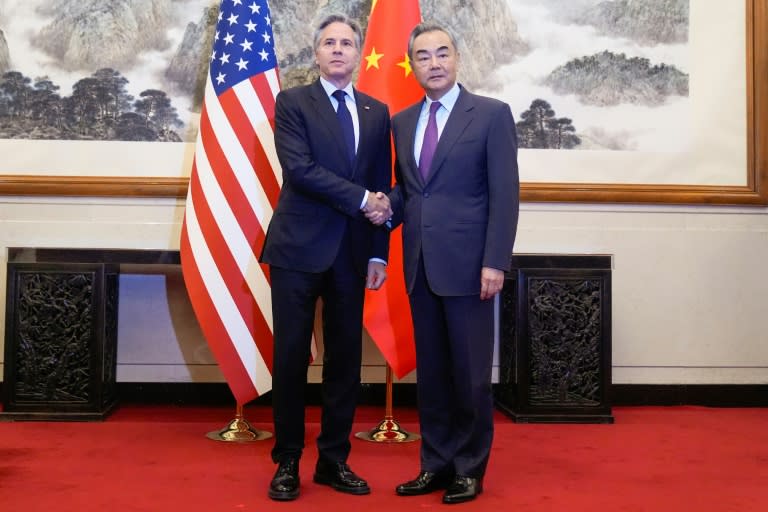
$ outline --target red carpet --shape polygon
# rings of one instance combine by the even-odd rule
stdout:
[[[403,498],[394,495],[394,485],[417,474],[419,442],[388,446],[354,439],[350,466],[369,481],[374,492],[367,496],[347,496],[310,482],[316,454],[313,443],[318,430],[318,409],[309,409],[307,450],[301,465],[301,497],[296,502],[274,503],[265,496],[274,467],[269,458],[272,441],[239,444],[210,441],[204,434],[222,427],[234,416],[234,409],[162,406],[123,406],[103,423],[0,422],[0,510],[32,512],[102,511],[119,512],[310,510],[314,512],[371,510],[404,512],[420,510],[513,511],[636,511],[757,512],[768,510],[768,409],[722,409],[695,407],[646,407],[614,408],[614,425],[562,425],[516,424],[499,414],[496,423],[496,439],[483,494],[476,502],[452,506],[441,505],[439,493],[423,497]],[[271,429],[269,408],[246,408],[245,417],[258,428]],[[358,412],[357,430],[366,430],[380,420],[383,410],[365,407]],[[416,430],[415,410],[394,411],[405,429]]]

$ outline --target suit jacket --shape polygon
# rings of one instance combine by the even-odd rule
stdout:
[[[391,174],[390,122],[388,109],[386,105],[358,91],[354,90],[360,129],[358,148],[354,164],[350,165],[345,149],[343,135],[330,100],[318,80],[311,84],[281,91],[276,98],[275,115],[275,145],[282,169],[283,181],[278,203],[269,226],[261,256],[262,262],[288,269],[309,272],[320,272],[328,269],[335,259],[345,234],[350,237],[355,267],[365,276],[369,258],[387,259],[389,239],[387,228],[372,226],[359,210],[366,189],[373,192],[390,190]]]
[[[509,106],[501,101],[472,94],[462,87],[438,142],[430,173],[425,183],[420,174],[414,155],[415,130],[423,102],[419,102],[396,115],[392,121],[396,152],[395,172],[396,184],[390,196],[394,213],[392,220],[393,227],[403,222],[403,260],[407,291],[412,292],[420,253],[423,257],[427,279],[432,290],[440,296],[472,295],[480,293],[480,275],[482,266],[508,271],[517,227],[519,203],[519,182],[517,162],[517,144],[514,120]]]

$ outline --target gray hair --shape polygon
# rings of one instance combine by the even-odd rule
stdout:
[[[313,40],[313,47],[316,51],[320,44],[320,39],[322,31],[329,25],[336,22],[342,23],[350,27],[354,34],[355,47],[360,50],[362,46],[362,31],[359,24],[354,20],[343,14],[330,14],[320,21],[314,33]]]
[[[458,48],[455,37],[450,30],[440,24],[433,22],[423,22],[414,27],[409,38],[407,51],[409,57],[413,62],[413,48],[414,40],[420,35],[428,32],[439,31],[445,33],[448,37],[456,52],[458,52]]]

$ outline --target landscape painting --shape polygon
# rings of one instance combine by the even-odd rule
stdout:
[[[753,0],[730,2],[694,2],[690,0],[420,0],[422,18],[446,25],[456,36],[461,57],[459,80],[469,90],[508,102],[517,122],[521,179],[525,183],[650,184],[668,186],[745,186],[747,161],[745,11]],[[182,180],[188,178],[219,3],[215,0],[0,0],[0,141],[1,175],[156,176]],[[272,0],[269,5],[283,89],[316,79],[311,33],[319,18],[334,11],[346,13],[366,26],[373,0]]]
[[[490,87],[484,90],[508,102],[518,118],[518,134],[522,147],[548,149],[592,149],[634,151],[685,151],[690,141],[689,58],[689,0],[654,0],[642,2],[586,0],[507,0],[520,36],[528,48],[512,62],[499,67],[494,77],[500,88]]]
[[[200,58],[200,48],[206,41],[194,29],[205,15],[216,16],[209,10],[212,0],[138,0],[126,1],[104,0],[0,0],[0,138],[15,139],[110,140],[177,142],[194,140],[195,134],[190,122],[195,95],[203,85],[194,81],[204,63]],[[189,49],[191,40],[196,40],[196,52]]]
[[[671,137],[660,128],[675,125],[668,120],[686,118],[688,90],[687,55],[689,0],[650,0],[630,2],[589,0],[486,0],[484,7],[464,2],[423,2],[425,19],[440,19],[461,36],[463,58],[462,79],[466,86],[509,101],[517,118],[521,147],[544,149],[610,149],[619,150],[680,148],[680,137]],[[215,30],[217,3],[210,0],[145,0],[123,1],[87,0],[0,0],[0,73],[0,138],[181,142],[195,140],[194,112],[199,111],[207,62],[205,55]],[[276,37],[285,86],[306,82],[315,78],[310,37],[312,24],[319,15],[343,6],[298,0],[273,2]],[[365,22],[370,2],[344,2],[343,10]],[[474,31],[480,25],[491,30]],[[689,133],[676,127],[676,133]]]

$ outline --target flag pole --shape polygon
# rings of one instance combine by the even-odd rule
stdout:
[[[230,442],[248,442],[265,440],[273,437],[271,432],[256,429],[244,418],[242,405],[238,403],[236,407],[235,418],[229,422],[225,427],[219,430],[207,433],[205,436],[212,440]]]
[[[418,0],[406,0],[398,2],[382,2],[373,0],[361,55],[357,88],[387,104],[391,113],[395,114],[424,99],[424,92],[412,75],[412,70],[407,45],[410,31],[422,20]],[[357,438],[369,441],[385,443],[398,443],[418,440],[420,436],[403,430],[392,415],[392,383],[393,369],[388,362],[398,360],[395,366],[398,376],[403,376],[415,367],[415,353],[412,330],[407,312],[407,300],[404,280],[400,279],[398,284],[384,284],[382,289],[366,299],[364,320],[372,339],[376,342],[387,361],[386,370],[386,407],[384,419],[372,430],[355,434]],[[388,264],[388,272],[397,273],[403,271],[402,250],[395,250]]]
[[[391,366],[387,362],[386,367],[386,388],[385,415],[383,420],[375,427],[368,431],[355,433],[355,437],[362,440],[381,443],[398,443],[411,442],[420,439],[420,435],[404,430],[394,418],[392,409],[393,379]]]

